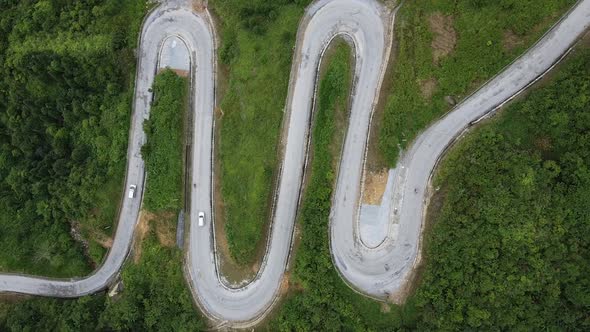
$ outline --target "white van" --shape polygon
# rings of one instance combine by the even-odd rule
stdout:
[[[205,222],[205,213],[201,211],[200,211],[198,215],[198,226],[200,227],[204,226]]]
[[[134,198],[136,189],[136,185],[130,185],[129,189],[128,196],[130,199]]]

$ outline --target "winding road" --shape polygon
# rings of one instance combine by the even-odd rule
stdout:
[[[252,326],[262,319],[279,297],[281,283],[288,264],[308,151],[311,120],[319,66],[324,52],[334,37],[341,36],[353,46],[356,61],[349,126],[343,148],[330,219],[331,248],[334,262],[343,279],[358,292],[379,299],[398,300],[402,295],[420,258],[421,231],[428,200],[430,179],[437,163],[448,147],[474,122],[491,113],[529,86],[558,62],[590,25],[590,0],[579,1],[539,42],[497,76],[422,133],[404,154],[390,177],[393,194],[383,203],[391,210],[389,232],[381,244],[373,248],[365,246],[359,236],[359,213],[366,151],[372,114],[389,57],[395,13],[375,0],[318,0],[308,7],[299,28],[281,139],[283,156],[273,208],[272,222],[263,264],[254,280],[236,289],[224,283],[219,270],[213,226],[209,221],[202,228],[196,225],[198,211],[203,211],[214,221],[212,188],[214,176],[212,167],[216,74],[216,34],[208,11],[196,12],[183,0],[169,0],[151,12],[144,22],[139,45],[135,98],[129,141],[126,186],[137,184],[137,198],[124,197],[114,242],[103,265],[90,276],[79,279],[60,280],[12,274],[0,274],[0,291],[57,297],[78,297],[102,290],[115,280],[129,252],[140,209],[145,179],[145,166],[139,152],[145,140],[143,121],[148,117],[152,98],[151,87],[161,56],[162,44],[171,36],[182,42],[189,53],[193,118],[191,186],[188,245],[185,268],[191,290],[200,308],[212,320],[235,327]]]

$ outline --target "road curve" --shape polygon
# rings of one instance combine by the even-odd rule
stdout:
[[[232,326],[247,326],[264,316],[277,297],[284,272],[288,262],[295,219],[297,214],[307,153],[318,67],[324,51],[335,36],[342,36],[353,45],[356,62],[350,124],[348,134],[347,146],[353,145],[344,152],[360,162],[362,158],[369,118],[379,90],[390,49],[391,12],[375,1],[357,0],[319,0],[308,8],[301,22],[285,112],[282,138],[283,154],[281,169],[274,203],[273,218],[266,253],[258,273],[252,282],[240,288],[231,288],[222,281],[217,263],[212,224],[201,227],[194,225],[199,211],[204,211],[208,217],[212,215],[211,203],[212,153],[213,104],[195,110],[196,114],[193,147],[193,164],[192,175],[194,191],[191,196],[191,227],[188,252],[188,273],[191,285],[202,309],[210,316],[218,320],[231,322]],[[204,70],[197,59],[197,72]],[[348,185],[358,186],[357,182]],[[214,84],[212,80],[205,84]]]
[[[307,9],[299,29],[282,134],[283,158],[274,205],[272,226],[263,263],[255,279],[241,288],[231,288],[223,282],[218,270],[212,222],[200,228],[195,223],[199,210],[212,217],[212,166],[216,71],[216,36],[208,12],[195,13],[181,0],[170,0],[151,13],[145,20],[141,34],[134,106],[130,133],[126,185],[136,184],[138,195],[143,192],[145,169],[139,152],[145,140],[143,121],[148,117],[152,98],[151,89],[159,59],[161,46],[168,37],[175,36],[182,40],[190,52],[193,120],[194,126],[191,176],[190,229],[185,271],[197,303],[209,318],[238,327],[250,326],[264,317],[279,295],[281,282],[288,262],[305,167],[318,67],[326,47],[335,36],[343,36],[353,46],[356,62],[349,126],[343,149],[330,218],[331,246],[333,259],[343,279],[357,291],[376,298],[395,297],[407,284],[409,276],[420,256],[420,238],[429,180],[436,163],[449,145],[474,121],[489,113],[521,91],[552,67],[590,25],[590,0],[582,0],[536,45],[499,75],[424,132],[403,156],[395,171],[393,199],[389,202],[399,212],[391,216],[392,224],[397,224],[398,232],[390,231],[385,241],[375,248],[364,247],[358,235],[358,215],[364,159],[372,114],[389,54],[394,14],[374,0],[318,0]],[[60,280],[10,274],[0,274],[0,291],[59,297],[78,297],[104,289],[117,275],[129,251],[141,203],[140,198],[128,199],[125,194],[113,246],[103,265],[91,275],[83,279]]]
[[[590,0],[581,0],[529,50],[454,109],[425,130],[402,156],[393,172],[393,193],[390,201],[381,203],[392,205],[388,235],[383,242],[375,248],[365,247],[358,234],[358,218],[360,190],[358,183],[363,163],[356,159],[352,162],[346,158],[346,145],[332,206],[331,223],[331,249],[334,262],[344,280],[355,290],[378,299],[402,300],[414,270],[420,259],[420,241],[429,195],[430,178],[438,162],[446,150],[471,124],[494,111],[528,87],[560,61],[590,25]]]

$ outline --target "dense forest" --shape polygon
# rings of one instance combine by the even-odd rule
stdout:
[[[106,0],[73,1],[69,0],[35,1],[0,0],[0,180],[0,235],[0,269],[61,277],[86,274],[103,259],[104,249],[91,239],[93,235],[110,236],[117,212],[126,158],[126,151],[135,64],[134,49],[137,43],[137,32],[146,8],[143,2]],[[81,224],[81,231],[91,240],[88,249],[91,261],[84,257],[82,244],[74,241],[70,231],[74,222]]]
[[[23,299],[16,298],[6,302],[0,302],[0,331],[7,331],[195,331],[202,330],[204,326],[193,304],[192,296],[186,285],[182,269],[182,252],[176,248],[163,245],[158,239],[156,229],[160,227],[168,227],[176,222],[176,218],[168,219],[159,218],[151,222],[153,229],[150,229],[143,240],[141,257],[138,263],[129,262],[122,272],[123,289],[122,294],[109,298],[102,293],[73,300],[38,298]]]
[[[181,136],[183,119],[187,109],[187,79],[179,77],[171,71],[166,71],[157,76],[153,88],[155,96],[146,134],[150,144],[147,150],[146,163],[148,174],[145,196],[150,201],[150,210],[143,210],[140,217],[133,254],[122,270],[122,293],[109,298],[102,293],[73,300],[34,298],[26,300],[16,298],[13,303],[0,301],[0,331],[44,330],[61,331],[125,330],[148,331],[200,331],[204,325],[193,304],[192,296],[183,276],[182,263],[182,251],[175,246],[176,225],[179,202],[182,202],[181,182],[183,146]]]
[[[431,220],[434,224],[427,240],[426,265],[422,283],[415,297],[420,316],[419,328],[455,330],[468,328],[512,330],[590,330],[590,207],[587,203],[590,192],[590,102],[590,48],[584,47],[566,64],[561,67],[554,80],[513,105],[495,121],[478,129],[456,148],[443,164],[436,181],[441,188],[442,205]]]

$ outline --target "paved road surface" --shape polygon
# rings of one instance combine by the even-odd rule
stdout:
[[[402,158],[395,172],[394,192],[389,203],[399,212],[391,219],[398,224],[396,233],[390,226],[390,234],[382,244],[372,249],[365,247],[359,239],[358,222],[361,177],[372,110],[376,100],[390,48],[393,14],[374,0],[319,0],[309,7],[300,25],[285,115],[284,131],[282,138],[284,156],[275,201],[273,219],[266,254],[258,276],[245,287],[233,289],[224,284],[218,274],[212,218],[212,157],[215,96],[216,36],[207,12],[195,13],[181,0],[170,0],[146,17],[141,37],[134,109],[131,126],[126,187],[137,183],[139,196],[131,200],[125,196],[114,243],[104,264],[89,277],[77,280],[54,280],[37,277],[6,274],[0,275],[0,291],[60,297],[77,297],[104,289],[117,275],[128,253],[140,206],[145,170],[139,151],[145,139],[141,124],[148,115],[152,96],[150,90],[158,63],[162,41],[174,35],[190,49],[193,119],[194,123],[191,198],[189,219],[190,233],[185,267],[191,288],[199,306],[211,319],[234,326],[249,326],[261,320],[278,297],[285,268],[288,261],[307,151],[311,111],[318,67],[324,50],[334,36],[343,36],[354,45],[356,64],[350,123],[345,142],[330,219],[331,247],[334,261],[344,280],[355,289],[367,295],[379,298],[395,295],[406,286],[408,277],[420,256],[419,245],[427,186],[431,172],[448,145],[472,122],[494,109],[525,87],[552,66],[588,26],[590,21],[590,0],[581,1],[571,13],[533,48],[496,78],[423,133]],[[203,228],[196,225],[198,211],[206,212],[207,222]]]

